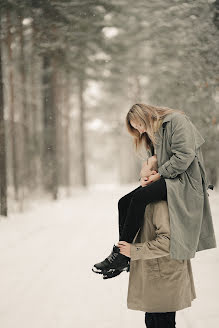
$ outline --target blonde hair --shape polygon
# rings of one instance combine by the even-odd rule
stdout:
[[[145,104],[134,104],[127,113],[126,118],[126,124],[128,131],[134,138],[133,142],[134,142],[135,149],[137,156],[140,155],[140,148],[142,144],[146,147],[146,151],[150,149],[152,145],[155,146],[157,142],[155,135],[155,126],[159,126],[160,121],[168,114],[174,112],[179,112],[182,114],[187,115],[182,111],[177,109],[173,109],[168,107],[162,107]],[[133,121],[137,123],[141,123],[147,132],[140,134],[138,130],[131,125],[130,121]]]

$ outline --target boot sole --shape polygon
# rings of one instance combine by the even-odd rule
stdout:
[[[112,269],[106,270],[102,270],[98,269],[95,267],[92,268],[92,271],[99,274],[104,274],[104,275],[108,273],[114,273],[116,271],[121,271],[119,272],[125,271],[129,272],[130,270],[130,266],[127,266],[127,267]]]
[[[119,270],[115,270],[115,272],[111,273],[103,274],[103,279],[110,279],[115,277],[121,274],[123,271]]]

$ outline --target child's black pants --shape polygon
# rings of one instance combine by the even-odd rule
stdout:
[[[143,223],[145,210],[147,204],[154,201],[163,200],[167,200],[167,192],[165,179],[162,177],[156,181],[151,183],[144,187],[140,186],[135,189],[121,198],[118,202],[119,220],[119,241],[125,241],[131,244],[137,232]]]

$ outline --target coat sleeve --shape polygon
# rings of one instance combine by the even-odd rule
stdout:
[[[195,157],[196,153],[195,148],[195,138],[193,132],[193,130],[188,117],[183,114],[177,114],[179,115],[174,115],[171,121],[171,151],[173,155],[170,157],[171,158],[158,168],[158,172],[165,178],[174,178],[178,175],[186,170],[192,162]]]
[[[170,245],[170,231],[169,214],[167,202],[162,200],[162,201],[153,202],[147,205],[151,206],[151,211],[146,211],[146,215],[145,220],[147,220],[147,216],[153,216],[151,217],[154,227],[155,227],[156,237],[154,240],[147,241],[142,243],[130,243],[130,255],[131,261],[140,259],[144,260],[156,258],[165,256],[169,255]]]

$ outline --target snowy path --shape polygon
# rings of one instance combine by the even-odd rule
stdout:
[[[117,202],[120,197],[137,187],[137,185],[129,185],[121,187],[111,187],[99,189],[92,187],[88,190],[74,190],[71,199],[64,199],[57,202],[43,203],[38,209],[37,204],[29,211],[24,214],[12,215],[6,220],[1,217],[0,230],[0,328],[68,328],[72,327],[83,328],[91,327],[96,328],[145,327],[144,320],[144,312],[129,310],[126,305],[128,275],[127,271],[112,279],[106,280],[91,271],[92,265],[108,256],[114,243],[118,242]],[[177,328],[211,328],[219,326],[219,303],[218,299],[219,291],[218,277],[219,271],[219,249],[199,252],[192,261],[197,297],[193,302],[192,307],[177,312],[176,316]],[[218,245],[219,227],[219,193],[210,190],[210,199]]]

